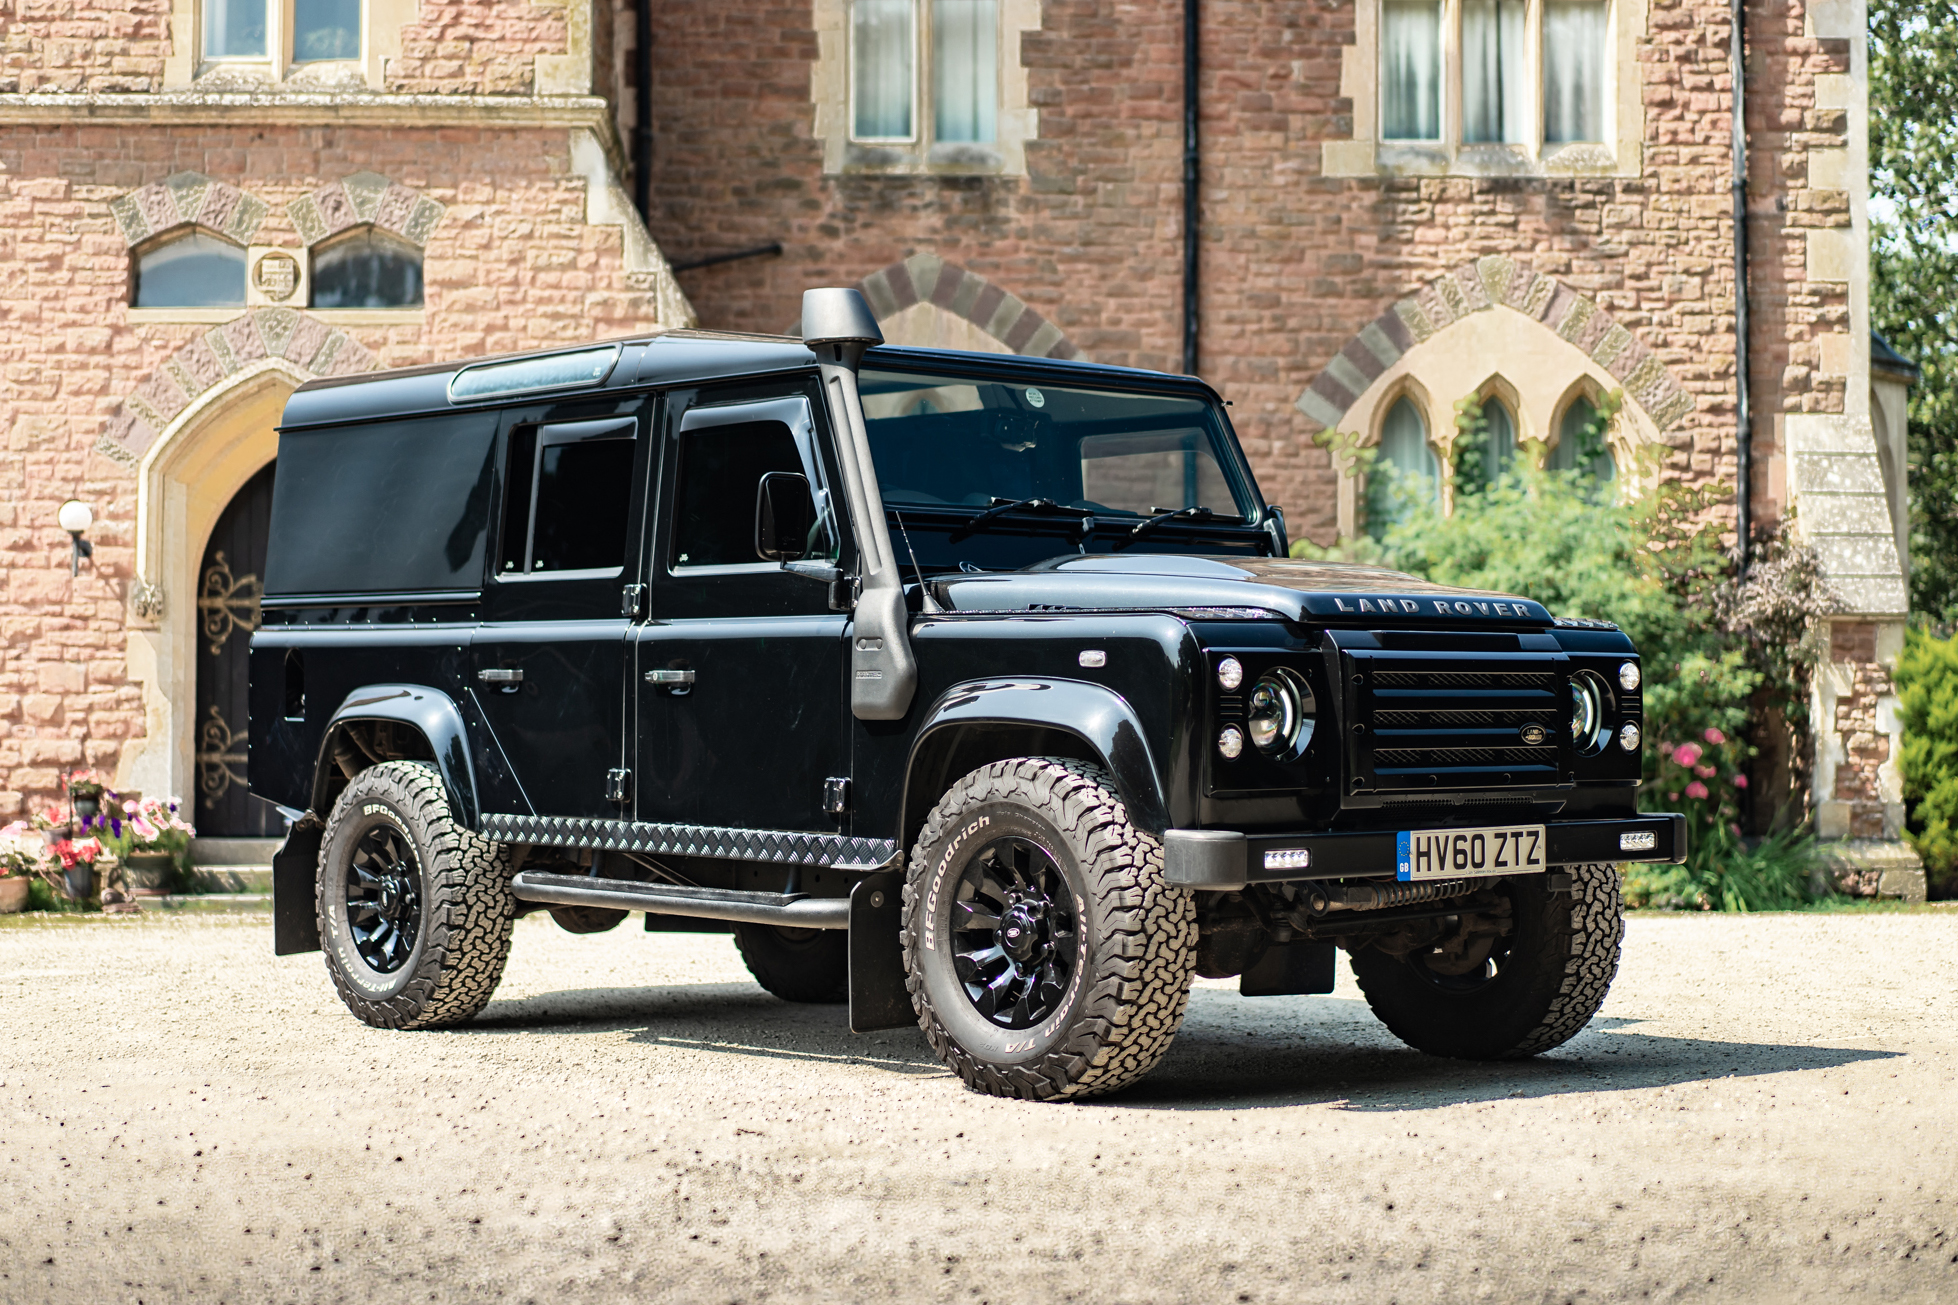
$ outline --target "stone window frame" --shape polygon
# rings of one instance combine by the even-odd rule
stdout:
[[[305,308],[326,322],[341,324],[388,324],[418,321],[427,307],[426,244],[445,216],[447,207],[418,190],[376,173],[362,170],[287,202],[284,209],[304,247],[300,254],[300,281],[290,301],[297,307],[310,304],[312,260],[316,251],[363,227],[382,231],[411,245],[424,256],[424,295],[422,304],[383,308]]]
[[[206,59],[203,54],[202,23],[206,0],[170,0],[170,54],[165,58],[164,89],[187,88],[201,81],[292,84],[297,88],[335,87],[383,91],[386,61],[400,54],[400,32],[417,17],[418,0],[362,0],[362,49],[359,59],[294,63],[290,48],[293,0],[268,0],[267,56],[261,59],[243,58]]]
[[[1025,144],[1039,136],[1038,111],[1029,101],[1028,76],[1020,54],[1025,33],[1041,30],[1041,0],[999,0],[999,99],[996,140],[990,144],[934,144],[930,138],[928,105],[921,103],[913,142],[859,142],[852,139],[849,21],[850,0],[813,0],[813,17],[818,39],[818,56],[811,69],[811,97],[814,108],[813,135],[824,144],[824,174],[969,175],[1026,176]],[[920,20],[917,30],[921,46],[929,42],[928,22]],[[919,83],[925,80],[924,64],[919,64]],[[930,0],[917,0],[923,10]]]
[[[1648,30],[1647,0],[1608,0],[1605,106],[1605,142],[1542,145],[1541,0],[1527,0],[1525,62],[1530,93],[1530,144],[1466,144],[1461,141],[1461,0],[1442,0],[1442,134],[1440,142],[1386,141],[1379,139],[1381,0],[1355,0],[1355,43],[1343,47],[1339,95],[1351,102],[1352,138],[1321,142],[1321,173],[1326,176],[1596,176],[1639,177],[1643,170],[1644,107],[1638,51]]]
[[[224,321],[246,311],[248,300],[242,297],[237,303],[212,306],[138,306],[136,300],[140,284],[140,261],[149,254],[196,234],[204,234],[236,249],[245,268],[241,294],[248,296],[253,262],[249,245],[220,229],[193,220],[179,223],[129,246],[125,303],[136,320],[197,320],[192,314],[205,315]]]
[[[124,296],[126,320],[131,323],[218,323],[231,320],[254,306],[275,302],[254,291],[255,270],[262,259],[280,252],[273,246],[252,244],[270,211],[266,202],[251,193],[199,173],[185,171],[138,188],[110,201],[110,211],[130,257],[129,290],[133,291],[136,257],[159,241],[189,229],[200,229],[245,249],[247,264],[246,298],[244,305],[212,308],[137,308]]]

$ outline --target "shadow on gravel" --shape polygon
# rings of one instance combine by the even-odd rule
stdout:
[[[1529,1060],[1483,1063],[1431,1057],[1404,1047],[1375,1020],[1363,1001],[1341,997],[1243,998],[1215,987],[1194,990],[1187,1020],[1161,1066],[1133,1089],[1090,1105],[1106,1108],[1169,1110],[1255,1109],[1320,1103],[1354,1111],[1408,1111],[1480,1102],[1620,1091],[1828,1068],[1901,1055],[1889,1051],[1683,1038],[1641,1032],[1641,1021],[1603,1016],[1558,1050]],[[638,988],[577,989],[495,1002],[477,1019],[452,1036],[559,1036],[623,1030],[634,1044],[733,1056],[846,1064],[908,1076],[949,1075],[914,1028],[858,1035],[849,1032],[845,1006],[787,1004],[744,982]]]
[[[1165,1060],[1147,1079],[1105,1105],[1133,1109],[1242,1109],[1319,1103],[1365,1112],[1420,1110],[1478,1102],[1632,1090],[1834,1067],[1903,1054],[1880,1050],[1692,1039],[1640,1032],[1642,1021],[1600,1017],[1569,1043],[1540,1057],[1509,1062],[1469,1062],[1429,1056],[1404,1047],[1374,1020],[1364,1001],[1329,996],[1246,1000],[1221,991],[1194,992],[1190,1015]]]

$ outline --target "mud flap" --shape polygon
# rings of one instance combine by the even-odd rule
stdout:
[[[319,951],[320,945],[316,900],[318,864],[324,824],[310,812],[292,825],[286,839],[273,858],[274,953],[279,956]]]
[[[1302,995],[1322,995],[1334,992],[1337,947],[1331,943],[1297,941],[1268,947],[1257,963],[1240,976],[1240,994],[1244,996]]]
[[[850,1029],[856,1034],[917,1024],[917,1019],[906,984],[901,934],[904,873],[894,870],[867,875],[851,891],[848,939]]]

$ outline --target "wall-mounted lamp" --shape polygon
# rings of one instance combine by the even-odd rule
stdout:
[[[71,557],[71,577],[78,574],[80,560],[85,557],[92,558],[93,546],[82,536],[93,524],[93,512],[85,503],[71,499],[61,505],[58,511],[58,520],[60,527],[71,535],[73,546]]]

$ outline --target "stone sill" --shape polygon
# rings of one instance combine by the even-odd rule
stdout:
[[[1604,143],[1575,143],[1545,147],[1546,154],[1524,145],[1485,145],[1359,140],[1322,141],[1321,174],[1328,177],[1461,177],[1481,179],[1512,177],[1559,178],[1634,178],[1641,175],[1642,151],[1634,147],[1617,150]]]

